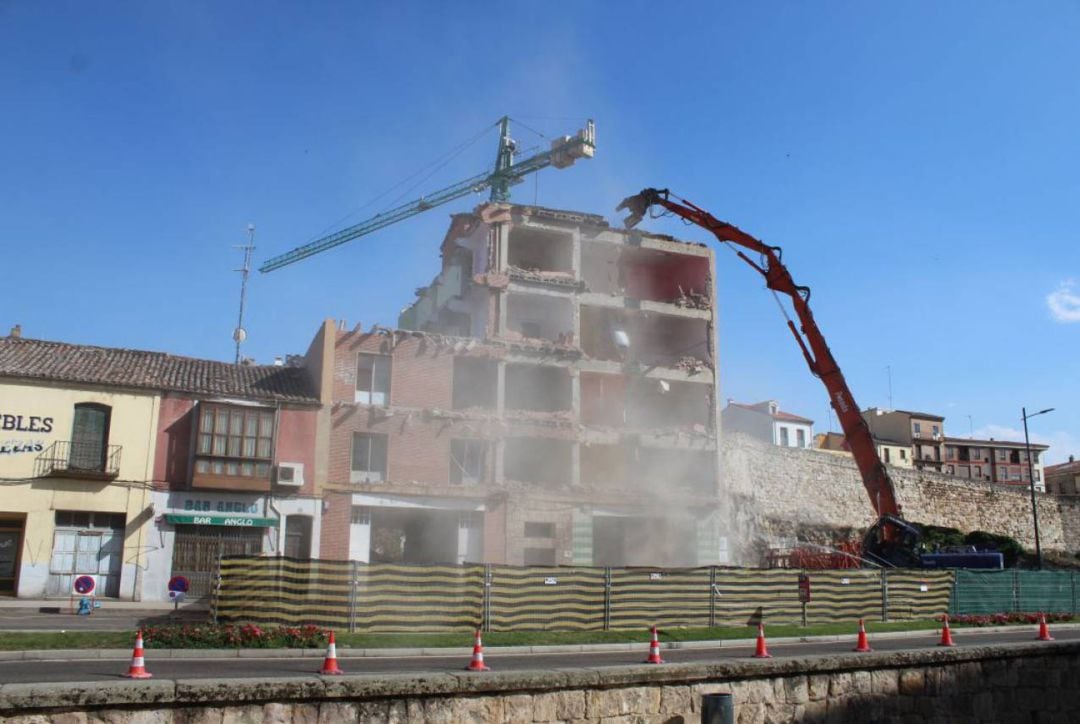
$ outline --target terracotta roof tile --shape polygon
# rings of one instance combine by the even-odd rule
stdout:
[[[177,356],[158,352],[80,345],[8,336],[0,338],[0,376],[115,386],[141,389],[184,392],[200,395],[215,395],[288,402],[318,403],[318,395],[306,371],[302,368],[264,365],[251,366]]]

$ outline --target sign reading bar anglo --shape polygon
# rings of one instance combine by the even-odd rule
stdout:
[[[227,516],[198,514],[175,514],[169,513],[165,515],[167,522],[174,524],[207,525],[213,525],[235,527],[277,527],[279,522],[277,518]]]

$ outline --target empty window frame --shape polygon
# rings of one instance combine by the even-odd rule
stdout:
[[[364,354],[358,354],[355,398],[355,402],[366,405],[385,406],[389,405],[390,391],[392,358],[386,355]]]
[[[524,525],[524,535],[528,538],[555,538],[555,524],[551,522],[541,522],[527,521]]]
[[[806,435],[804,429],[797,429],[796,431],[797,447],[802,448],[806,448]]]
[[[450,483],[461,485],[474,485],[486,481],[486,470],[487,452],[489,445],[486,440],[474,439],[453,439],[450,446]]]
[[[782,446],[789,446],[789,440],[788,429],[785,427],[779,427],[780,444]]]
[[[386,479],[387,465],[387,436],[378,434],[357,433],[353,434],[350,481],[355,483],[360,482],[380,482]]]

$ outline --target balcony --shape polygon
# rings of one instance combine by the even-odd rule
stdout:
[[[102,480],[115,480],[119,474],[121,445],[104,445],[71,441],[57,441],[44,450],[35,460],[36,475],[40,477],[55,476]]]

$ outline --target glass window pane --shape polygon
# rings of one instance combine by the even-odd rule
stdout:
[[[253,414],[248,414],[245,419],[245,429],[244,434],[253,437],[257,435],[257,430],[258,420],[257,416]]]
[[[222,435],[214,435],[214,445],[213,454],[218,455],[225,455],[227,447],[226,436]]]
[[[374,369],[373,387],[375,391],[385,394],[389,392],[390,388],[391,372],[391,360],[387,357],[378,357]]]
[[[256,466],[256,473],[258,477],[262,477],[264,478],[269,476],[269,465],[265,463],[257,463]]]
[[[82,527],[84,528],[89,527],[90,520],[90,516],[88,512],[72,512],[72,525],[78,527]]]
[[[272,437],[273,433],[273,415],[267,414],[262,414],[260,417],[260,430],[259,435],[263,437]]]
[[[244,462],[241,467],[241,474],[249,477],[253,476],[254,472],[254,465],[249,462]]]
[[[208,434],[200,434],[199,439],[198,452],[202,454],[208,454],[211,452],[212,436]]]
[[[215,426],[217,432],[223,433],[227,433],[228,429],[228,421],[229,415],[227,411],[223,410],[219,410],[217,413]]]
[[[358,359],[356,386],[357,391],[370,391],[372,388],[372,372],[375,358],[373,355],[359,354]]]
[[[238,463],[234,462],[228,462],[226,465],[226,474],[234,476],[239,474],[239,467]]]
[[[267,458],[271,457],[271,445],[269,440],[260,438],[258,444],[258,452],[257,457],[262,458]]]
[[[224,465],[222,461],[215,460],[212,464],[212,470],[214,474],[224,474]]]
[[[245,437],[243,440],[242,456],[247,457],[255,457],[256,453],[256,439],[253,437]]]
[[[196,472],[204,474],[209,472],[210,468],[210,463],[206,460],[200,459],[196,461]]]
[[[243,414],[235,411],[231,414],[230,433],[232,435],[241,435],[243,427]]]
[[[228,449],[228,453],[230,456],[237,457],[241,454],[241,438],[234,436],[229,438]]]
[[[201,430],[205,432],[212,432],[214,415],[213,410],[208,408],[204,410],[202,417]]]

